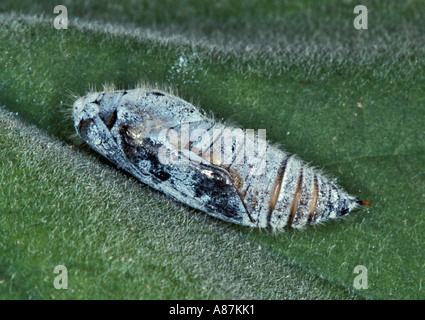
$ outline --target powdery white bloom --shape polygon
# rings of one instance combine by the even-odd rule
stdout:
[[[171,94],[154,89],[139,88],[132,90],[110,90],[89,94],[78,99],[73,106],[74,125],[77,132],[93,149],[147,185],[164,193],[175,200],[226,221],[246,226],[280,229],[286,226],[300,227],[343,216],[361,205],[371,205],[348,194],[333,182],[292,156],[266,142],[263,131],[256,136],[251,131],[228,127],[207,117],[191,104]]]

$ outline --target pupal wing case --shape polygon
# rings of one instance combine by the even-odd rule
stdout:
[[[319,174],[296,158],[269,144],[251,131],[228,127],[205,116],[193,105],[173,95],[153,89],[139,88],[140,89],[92,93],[78,99],[73,106],[74,125],[77,132],[93,149],[144,183],[178,201],[223,220],[245,226],[281,228],[287,226],[298,227],[345,215],[362,204],[368,204],[348,194],[331,181]]]

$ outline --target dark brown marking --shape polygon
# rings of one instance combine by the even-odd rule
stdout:
[[[334,208],[334,204],[332,201],[332,192],[335,188],[335,186],[333,185],[329,185],[328,192],[329,194],[327,203],[328,203],[327,207],[326,208],[323,212],[321,216],[322,221],[323,220],[328,219],[331,213],[331,209],[332,211]]]
[[[83,121],[82,120],[78,126],[78,131],[81,137],[85,140],[87,140],[86,134],[85,132],[89,125],[94,122],[92,118],[90,118],[88,119]]]
[[[163,96],[165,95],[161,92],[157,91],[151,91],[149,92],[148,93],[148,94],[152,94],[158,96]]]
[[[223,166],[220,167],[222,168],[228,172],[232,178],[233,182],[234,185],[237,193],[240,198],[243,205],[249,218],[252,223],[255,223],[254,219],[253,219],[249,210],[244,201],[246,194],[247,193],[243,194],[240,191],[243,185],[242,179],[240,177],[237,173],[229,168],[227,168]]]
[[[243,182],[240,176],[233,170],[225,167],[225,169],[229,172],[232,177],[233,181],[233,184],[239,193],[243,185]]]
[[[241,200],[243,206],[249,218],[252,223],[255,223],[255,220],[252,218],[251,213],[248,209],[244,201],[244,199],[238,189],[236,189],[236,191]],[[218,166],[210,166],[202,164],[199,164],[202,166],[214,168],[224,173],[229,176],[230,180],[234,179],[233,178],[230,172],[225,168]],[[182,154],[181,151],[178,151],[181,156],[187,159],[187,157]]]
[[[272,196],[270,200],[268,216],[267,217],[267,222],[270,226],[272,213],[274,211],[280,192],[282,192],[281,187],[282,189],[282,184],[286,169],[288,158],[287,158],[282,161],[282,162],[278,171],[277,175],[277,179],[274,186],[272,190]]]
[[[312,197],[312,201],[309,210],[309,216],[307,222],[309,224],[310,224],[313,218],[314,213],[316,209],[318,196],[318,184],[316,174],[314,177],[314,188]]]
[[[297,189],[294,196],[291,208],[291,211],[290,215],[288,219],[287,225],[290,226],[292,225],[295,215],[296,211],[297,212],[302,191],[302,184],[303,176],[302,172],[301,172],[298,183]]]
[[[109,130],[112,128],[115,123],[117,119],[117,109],[115,109],[111,114],[107,120],[106,120],[105,124]]]

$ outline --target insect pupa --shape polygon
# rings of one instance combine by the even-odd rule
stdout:
[[[145,88],[130,90],[113,90],[91,93],[78,99],[73,106],[74,126],[78,135],[87,142],[90,147],[144,183],[177,201],[223,220],[245,226],[281,229],[286,226],[297,228],[344,216],[361,205],[371,205],[347,193],[333,182],[305,164],[294,156],[270,144],[264,139],[237,128],[229,127],[206,116],[190,103],[163,91]]]

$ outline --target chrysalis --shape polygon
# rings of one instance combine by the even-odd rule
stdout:
[[[89,94],[78,99],[73,106],[74,125],[77,132],[93,149],[144,183],[178,201],[222,220],[246,226],[280,229],[286,226],[298,228],[345,215],[360,205],[370,205],[343,191],[334,183],[304,164],[294,156],[290,156],[280,149],[267,143],[260,135],[256,136],[247,131],[226,126],[207,117],[191,104],[173,95],[154,89],[139,88],[132,90],[107,91]]]

